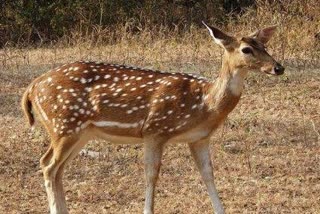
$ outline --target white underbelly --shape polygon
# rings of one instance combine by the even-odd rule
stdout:
[[[191,143],[196,142],[209,136],[210,133],[209,130],[198,129],[194,129],[176,136],[170,139],[169,139],[168,143]]]
[[[108,134],[98,129],[91,129],[90,131],[86,132],[84,137],[89,140],[96,139],[105,140],[111,143],[116,144],[139,144],[143,143],[143,138],[131,137],[125,136],[121,136]]]
[[[89,140],[92,139],[102,139],[114,144],[140,144],[144,143],[144,138],[141,138],[125,136],[112,135],[104,132],[98,129],[91,129],[91,130],[85,133],[83,137]],[[181,134],[172,137],[168,139],[167,143],[191,143],[196,142],[202,139],[206,138],[211,135],[212,130],[208,128],[201,127],[197,127]]]

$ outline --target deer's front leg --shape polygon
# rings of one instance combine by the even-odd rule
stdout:
[[[205,139],[194,143],[190,143],[189,146],[194,159],[201,174],[202,178],[204,182],[207,187],[209,195],[211,199],[214,209],[215,213],[219,214],[223,214],[224,210],[219,198],[218,193],[215,186],[212,165],[210,155],[209,143],[209,139]]]
[[[146,186],[145,201],[144,214],[151,214],[153,213],[154,205],[154,195],[156,182],[158,178],[161,162],[162,153],[163,147],[163,143],[158,141],[158,142],[155,141],[151,139],[150,140],[146,140],[144,144],[144,158],[145,172]]]

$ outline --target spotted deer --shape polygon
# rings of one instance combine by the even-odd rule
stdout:
[[[68,214],[62,183],[63,170],[67,163],[75,157],[87,142],[93,139],[104,139],[113,143],[139,143],[144,145],[144,157],[146,186],[144,214],[153,214],[154,204],[155,185],[158,177],[164,145],[176,142],[187,143],[209,193],[215,213],[224,213],[214,182],[209,146],[210,137],[237,104],[241,96],[245,78],[248,72],[259,71],[277,76],[284,72],[284,68],[271,57],[265,50],[265,45],[274,33],[275,27],[268,27],[246,37],[237,37],[231,36],[214,27],[209,26],[203,23],[207,28],[214,41],[224,49],[222,65],[219,77],[215,81],[202,77],[185,73],[171,73],[137,68],[120,65],[82,61],[76,62],[51,70],[37,78],[29,85],[22,99],[22,106],[31,126],[35,123],[35,114],[47,131],[51,140],[51,145],[40,161],[51,213]]]

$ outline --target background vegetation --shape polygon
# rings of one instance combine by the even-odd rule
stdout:
[[[203,0],[199,1],[191,0],[113,0],[106,1],[88,0],[63,1],[49,0],[45,1],[39,0],[19,0],[15,1],[2,1],[1,10],[2,45],[8,41],[17,42],[27,42],[28,44],[36,42],[47,42],[59,39],[63,36],[69,36],[76,32],[85,35],[89,32],[99,29],[112,28],[129,23],[131,28],[126,30],[136,33],[147,28],[157,28],[165,26],[170,30],[177,29],[187,31],[192,24],[199,24],[201,20],[208,20],[213,19],[221,23],[226,21],[228,13],[241,14],[246,8],[255,6],[254,0],[235,1],[227,0]]]
[[[281,1],[267,0],[243,0],[239,1],[225,0],[134,0],[111,0],[107,1],[87,0],[64,1],[49,0],[45,1],[39,0],[17,0],[13,1],[0,1],[0,46],[5,53],[0,54],[2,64],[6,63],[8,59],[17,59],[7,56],[6,50],[25,47],[31,48],[48,47],[74,47],[84,46],[88,48],[118,44],[122,42],[142,44],[152,44],[169,40],[182,44],[188,42],[188,37],[191,43],[201,42],[203,31],[202,20],[231,32],[246,33],[268,25],[276,24],[280,27],[278,34],[270,45],[283,60],[298,61],[303,64],[308,63],[314,65],[320,54],[319,48],[320,34],[320,2],[316,0],[285,0]]]

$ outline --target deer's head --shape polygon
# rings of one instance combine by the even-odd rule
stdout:
[[[270,40],[276,29],[276,26],[273,26],[262,29],[248,36],[242,37],[237,37],[231,36],[223,32],[217,28],[209,26],[203,22],[203,23],[208,29],[210,34],[213,38],[216,43],[222,47],[225,51],[224,57],[224,61],[231,70],[246,72],[249,71],[261,71],[268,74],[275,75],[280,75],[284,73],[285,68],[272,57],[267,53],[265,45]]]

